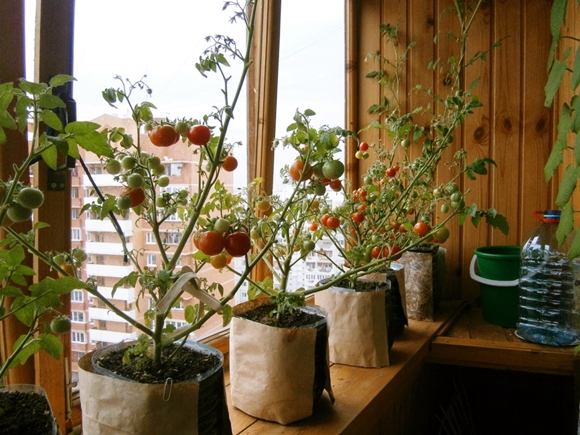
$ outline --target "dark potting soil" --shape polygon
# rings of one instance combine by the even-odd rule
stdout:
[[[300,327],[313,324],[324,318],[319,315],[304,311],[296,308],[292,313],[284,313],[279,319],[271,313],[275,309],[275,305],[262,305],[237,315],[239,317],[259,323],[269,326],[287,328]]]
[[[46,398],[39,394],[32,392],[11,391],[0,393],[0,434],[5,435],[52,435],[54,420],[49,404]]]
[[[98,359],[98,364],[102,367],[120,376],[140,383],[159,384],[165,383],[169,377],[176,383],[194,380],[197,376],[210,370],[219,364],[219,359],[216,355],[204,353],[188,347],[181,347],[168,361],[168,357],[177,349],[178,345],[170,345],[164,347],[162,351],[162,366],[157,370],[153,370],[151,364],[141,367],[137,370],[135,366],[124,364],[122,360],[125,350],[113,351]]]

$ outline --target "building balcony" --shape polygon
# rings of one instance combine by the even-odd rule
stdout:
[[[130,304],[136,301],[135,293],[135,289],[131,287],[129,288],[122,287],[118,287],[113,295],[113,287],[105,287],[99,286],[98,291],[108,300],[120,300]]]
[[[123,255],[123,245],[120,243],[93,242],[92,242],[86,242],[85,247],[86,254],[114,255]],[[127,243],[127,248],[129,251],[133,249],[133,243]]]
[[[103,220],[95,219],[85,219],[85,230],[88,232],[115,232],[115,228],[112,223],[108,218]],[[131,236],[133,228],[132,227],[133,224],[131,220],[118,220],[119,225],[126,237]]]
[[[118,343],[125,340],[131,339],[135,339],[136,335],[133,333],[126,333],[110,331],[94,329],[90,329],[89,332],[90,341],[95,342]]]
[[[90,321],[100,320],[102,321],[127,323],[126,321],[114,313],[108,308],[101,308],[89,307],[89,317]],[[136,313],[134,309],[129,311],[123,311],[126,315],[134,319]]]
[[[106,277],[121,278],[127,275],[133,271],[133,265],[123,266],[119,266],[96,264],[86,264],[86,271],[88,276],[99,276]]]

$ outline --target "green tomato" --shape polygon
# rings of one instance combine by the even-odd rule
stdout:
[[[159,165],[151,169],[152,173],[156,176],[160,176],[164,174],[165,172],[165,166],[162,164]]]
[[[132,156],[125,156],[121,161],[121,163],[122,167],[126,170],[130,170],[134,169],[137,163],[137,160]]]
[[[142,174],[134,173],[127,177],[127,184],[130,188],[134,189],[142,187],[144,182]]]
[[[170,179],[168,176],[164,175],[163,175],[158,178],[157,183],[159,186],[160,187],[167,187],[170,183]]]
[[[214,230],[221,234],[223,234],[229,231],[231,225],[229,221],[226,219],[222,218],[218,218],[214,224]]]
[[[118,208],[122,210],[127,210],[131,208],[132,201],[130,197],[125,195],[123,196],[117,197],[116,202]]]
[[[345,168],[344,164],[338,160],[330,160],[332,161],[325,162],[322,167],[322,172],[325,177],[331,179],[338,179],[344,174]]]
[[[441,206],[441,212],[444,213],[448,213],[449,211],[449,204],[447,203],[443,203]]]
[[[61,334],[70,332],[71,326],[71,322],[69,318],[65,316],[60,316],[53,318],[50,324],[50,330],[56,334]]]
[[[32,215],[32,210],[23,206],[18,203],[15,203],[9,207],[6,213],[7,217],[14,222],[23,222],[31,219]]]
[[[122,169],[122,165],[121,164],[118,160],[114,159],[110,159],[106,164],[105,168],[108,173],[112,175],[115,175],[120,173]]]
[[[148,159],[147,164],[148,168],[153,169],[161,165],[161,159],[157,156],[152,156]]]
[[[303,248],[304,250],[309,252],[314,250],[315,248],[315,243],[311,240],[305,240],[303,244]]]
[[[163,197],[161,196],[156,198],[156,203],[157,207],[163,208],[166,207],[167,203],[166,199]]]
[[[18,204],[28,209],[35,209],[39,207],[43,204],[44,200],[44,195],[42,191],[33,187],[25,187],[18,193],[17,200]]]

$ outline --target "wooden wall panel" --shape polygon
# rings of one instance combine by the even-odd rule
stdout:
[[[478,287],[469,276],[468,266],[476,247],[489,245],[522,244],[530,230],[536,225],[532,216],[533,210],[552,208],[554,199],[553,184],[544,182],[543,168],[553,140],[554,130],[553,109],[544,108],[544,86],[546,78],[546,55],[550,45],[549,14],[552,2],[545,0],[486,0],[471,30],[468,42],[468,54],[489,49],[495,41],[504,38],[500,47],[493,49],[485,62],[479,62],[467,69],[464,79],[466,83],[481,79],[473,92],[485,105],[468,118],[453,145],[453,150],[464,147],[471,159],[478,157],[492,157],[497,163],[498,167],[476,181],[462,180],[462,188],[470,191],[467,203],[476,202],[480,208],[493,207],[508,218],[511,230],[507,237],[497,230],[492,230],[483,222],[476,229],[468,223],[460,229],[456,223],[450,226],[453,235],[444,246],[447,250],[447,294],[475,301],[480,293]],[[453,2],[446,0],[431,2],[417,2],[409,0],[373,0],[358,2],[361,27],[358,41],[359,59],[363,59],[368,53],[378,48],[378,24],[400,22],[402,40],[407,44],[411,41],[418,42],[409,59],[406,78],[407,93],[416,82],[435,87],[439,92],[443,91],[442,75],[426,69],[428,62],[438,57],[445,58],[452,50],[452,43],[433,45],[435,33],[444,34],[452,17],[441,13]],[[380,97],[376,84],[364,77],[372,68],[363,62],[359,62],[358,80],[357,121],[347,125],[356,130],[365,127],[372,119],[366,112],[369,106],[378,102]],[[412,107],[423,103],[418,95],[410,94],[409,103]],[[366,132],[364,140],[379,140],[379,132]],[[573,16],[569,21],[572,31],[578,31]],[[361,162],[361,174],[368,166],[369,162]],[[445,180],[448,174],[438,173],[438,179]]]

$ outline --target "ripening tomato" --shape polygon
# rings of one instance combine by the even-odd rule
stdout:
[[[241,257],[245,255],[250,251],[251,247],[251,241],[250,236],[246,233],[242,231],[237,231],[227,236],[224,241],[224,247],[227,253],[233,257]]]
[[[329,185],[332,190],[337,192],[341,190],[342,188],[342,183],[340,179],[332,179]]]
[[[309,165],[305,165],[304,161],[300,159],[296,159],[292,164],[289,169],[289,174],[292,179],[297,182],[301,180],[303,181],[311,178],[312,174],[312,169]]]
[[[211,256],[210,260],[210,264],[216,269],[221,269],[227,265],[228,263],[227,255],[225,253],[221,253],[216,255]]]
[[[431,229],[429,225],[423,222],[418,222],[413,226],[413,231],[419,235],[420,237],[424,237],[429,233],[430,229]]]
[[[371,249],[371,253],[370,253],[373,258],[378,258],[382,255],[383,251],[384,250],[380,247],[376,246]]]
[[[310,227],[309,225],[309,230],[312,231],[316,231],[318,228],[318,224],[315,222],[311,222]]]
[[[450,230],[446,227],[441,227],[433,234],[434,240],[437,243],[442,243],[446,242],[450,235]]]
[[[207,255],[215,255],[220,254],[224,247],[224,239],[220,233],[216,231],[211,230],[203,232],[198,238],[197,243],[199,246],[200,251]]]
[[[222,169],[228,172],[232,172],[233,171],[237,168],[238,164],[238,163],[237,159],[233,156],[232,155],[228,155],[224,160],[222,164]]]
[[[133,208],[138,206],[142,204],[145,199],[145,191],[140,187],[135,189],[127,188],[121,193],[121,197],[126,197],[130,198],[131,202],[130,207]]]
[[[173,126],[169,125],[163,125],[153,128],[149,133],[149,137],[153,145],[160,147],[165,147],[170,146],[174,144],[179,140],[180,136],[175,130]]]
[[[333,216],[329,216],[329,217],[326,221],[326,226],[331,229],[336,229],[340,224],[340,219],[337,217]]]
[[[201,146],[207,144],[211,138],[211,130],[205,125],[194,125],[187,131],[187,136],[190,142],[195,145]]]

